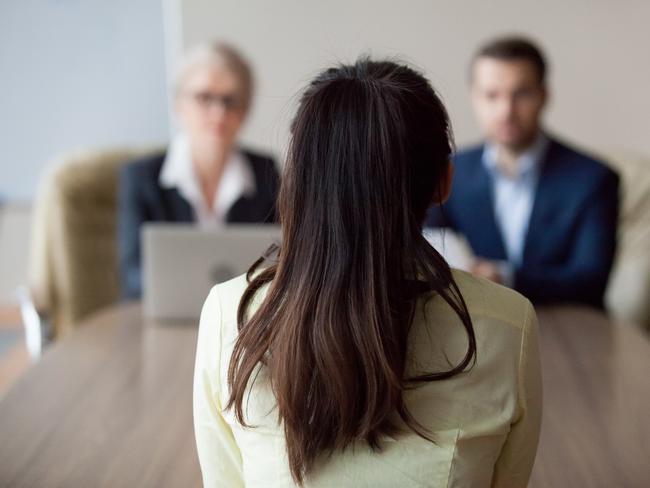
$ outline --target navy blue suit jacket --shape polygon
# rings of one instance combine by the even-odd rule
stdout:
[[[123,298],[138,298],[141,294],[141,260],[140,229],[143,223],[152,221],[167,222],[192,222],[196,220],[192,207],[175,188],[162,188],[159,183],[159,178],[165,157],[165,152],[127,163],[120,172],[118,197],[118,247],[122,294]],[[273,159],[247,151],[243,151],[245,161],[249,164],[255,177],[256,193],[252,196],[243,196],[232,205],[226,216],[226,221],[230,223],[275,223],[277,219],[275,203],[279,184],[279,178]]]
[[[619,199],[617,174],[601,163],[551,138],[543,160],[524,246],[522,265],[515,271],[514,288],[536,303],[561,302],[576,302],[602,307],[604,294],[615,253]],[[454,160],[455,172],[450,199],[441,207],[434,207],[429,212],[426,225],[448,227],[465,235],[477,256],[492,260],[507,260],[507,255],[494,213],[492,181],[482,161],[483,145],[458,153]]]

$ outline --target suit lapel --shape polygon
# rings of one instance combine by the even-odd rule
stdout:
[[[482,161],[482,150],[474,168],[475,173],[469,181],[473,181],[473,187],[468,189],[467,193],[471,198],[471,203],[467,210],[472,213],[471,221],[476,222],[481,244],[477,252],[485,257],[493,259],[506,259],[505,248],[500,230],[497,224],[494,212],[494,195],[493,191],[492,180]]]
[[[558,166],[558,162],[556,157],[557,147],[556,143],[550,139],[543,161],[538,182],[535,191],[533,206],[529,220],[524,246],[522,261],[525,262],[528,255],[535,252],[536,246],[540,241],[542,234],[547,234],[549,226],[553,217],[553,206],[557,196],[553,193],[558,191],[559,186],[557,180],[558,173],[556,170]]]
[[[226,215],[226,222],[250,222],[248,221],[256,222],[256,217],[253,211],[255,206],[251,204],[251,198],[242,196],[232,204]]]
[[[191,222],[195,220],[194,212],[191,206],[180,194],[176,188],[163,189],[163,194],[164,204],[166,208],[165,212],[169,221],[178,222]]]

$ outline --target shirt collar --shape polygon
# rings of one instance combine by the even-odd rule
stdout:
[[[548,138],[541,130],[536,138],[526,151],[522,153],[518,160],[518,174],[516,180],[538,172],[549,142]],[[483,165],[494,175],[501,176],[496,160],[498,148],[496,144],[488,143],[485,144],[482,157]]]
[[[164,188],[176,188],[179,192],[195,209],[201,215],[200,209],[214,214],[217,219],[222,220],[232,205],[242,196],[253,196],[256,191],[255,177],[252,170],[245,160],[245,156],[238,150],[233,151],[227,160],[217,191],[212,209],[207,209],[194,168],[191,158],[191,153],[189,140],[185,134],[179,134],[172,140],[163,164],[159,178],[159,185]]]
[[[182,134],[178,134],[171,142],[167,151],[162,167],[159,178],[159,183],[161,187],[170,189],[175,187],[187,200],[193,200],[196,196],[200,194],[193,167],[191,160],[191,153],[188,139]]]

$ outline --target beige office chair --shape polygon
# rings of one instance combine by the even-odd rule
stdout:
[[[613,316],[625,322],[638,325],[650,333],[650,157],[623,151],[604,153],[603,157],[621,176],[621,204],[618,234],[619,238],[617,256],[606,294],[606,306]]]
[[[116,228],[117,186],[119,169],[125,162],[146,152],[141,150],[125,149],[108,150],[79,152],[56,161],[42,179],[35,203],[28,277],[30,294],[39,313],[48,319],[51,338],[60,338],[69,332],[87,315],[119,300],[119,285]]]

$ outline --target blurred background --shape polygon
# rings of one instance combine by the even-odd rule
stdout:
[[[650,150],[650,96],[650,65],[647,61],[649,3],[643,0],[578,0],[571,2],[498,0],[490,2],[448,0],[396,2],[385,0],[277,1],[151,0],[102,2],[97,0],[8,0],[0,3],[0,135],[0,300],[1,316],[0,357],[6,358],[23,338],[19,310],[19,287],[26,284],[33,224],[32,215],[42,179],[56,162],[84,151],[111,150],[139,150],[167,145],[174,128],[170,85],[177,61],[184,50],[201,41],[221,38],[239,47],[254,67],[258,91],[241,139],[246,145],[274,154],[280,163],[298,90],[323,66],[340,61],[352,61],[360,55],[394,56],[412,63],[426,72],[448,107],[459,147],[481,139],[470,104],[467,83],[468,64],[478,45],[493,36],[511,33],[528,35],[545,50],[550,66],[551,102],[545,118],[546,128],[592,153],[636,162],[622,169],[625,188],[641,221],[650,196],[646,187],[628,188],[630,181],[647,181]],[[3,381],[9,381],[21,360],[13,360]]]

